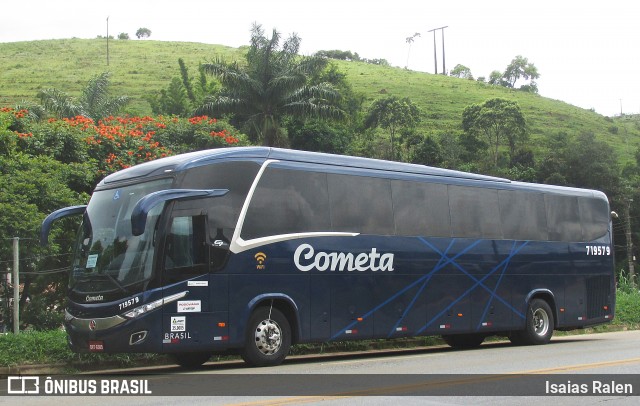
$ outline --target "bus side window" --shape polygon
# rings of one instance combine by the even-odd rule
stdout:
[[[205,216],[188,216],[186,217],[173,217],[172,224],[167,239],[165,250],[165,269],[189,267],[205,264],[207,256],[205,240],[206,236],[205,227]]]

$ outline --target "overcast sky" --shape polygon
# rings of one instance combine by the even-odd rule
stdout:
[[[109,16],[109,33],[115,36],[126,31],[134,41],[136,30],[141,27],[150,28],[152,40],[199,42],[232,46],[248,45],[252,22],[261,23],[268,35],[274,27],[285,37],[294,32],[302,38],[302,53],[311,54],[319,50],[339,49],[357,52],[361,57],[386,59],[394,66],[407,66],[414,71],[434,72],[433,28],[448,26],[444,31],[446,69],[451,70],[457,63],[469,67],[474,76],[488,76],[494,70],[503,70],[517,54],[535,64],[541,76],[538,81],[539,94],[607,115],[640,113],[640,1],[611,0],[598,2],[565,0],[525,2],[494,0],[459,0],[455,1],[409,0],[378,1],[332,0],[309,1],[297,0],[237,0],[233,1],[167,0],[27,0],[2,2],[0,18],[0,42],[8,42],[65,38],[92,38],[105,34]],[[442,53],[441,32],[436,35],[437,44],[438,72],[442,72]],[[410,54],[406,38],[416,33],[422,34],[412,44]]]

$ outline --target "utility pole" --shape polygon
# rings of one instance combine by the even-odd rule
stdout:
[[[443,75],[446,75],[445,62],[445,57],[444,36],[444,29],[449,27],[448,26],[444,26],[442,27],[437,28],[427,31],[429,32],[433,32],[434,44],[434,58],[435,74],[438,74],[437,70],[437,62],[436,41],[436,31],[438,30],[442,30],[442,42],[443,64]]]
[[[19,237],[14,237],[13,240],[13,302],[13,330],[14,334],[19,334]]]
[[[444,28],[446,28],[447,27],[443,27],[441,31],[442,35],[442,51],[443,57],[442,55],[443,71],[443,75],[446,75],[445,60],[445,48],[444,43],[445,45],[444,38]]]
[[[109,66],[109,18],[108,16],[106,20],[107,24],[107,32],[106,36],[107,44],[107,66]]]
[[[437,76],[437,61],[436,44],[436,40],[435,33],[436,29],[435,29],[428,31],[434,33],[433,37],[434,43],[433,41],[434,49],[434,67],[435,73]]]
[[[620,115],[622,118],[623,114],[622,101],[622,99],[620,99],[620,100]]]
[[[627,204],[625,208],[625,234],[627,242],[627,257],[628,261],[629,277],[631,286],[636,286],[635,276],[633,248],[632,236],[631,232],[631,228],[630,207],[633,201],[632,197],[627,199]]]

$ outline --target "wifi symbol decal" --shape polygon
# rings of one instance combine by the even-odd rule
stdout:
[[[267,256],[263,252],[259,252],[255,254],[254,258],[256,259],[257,263],[256,269],[265,269],[264,261],[265,262],[267,258]]]

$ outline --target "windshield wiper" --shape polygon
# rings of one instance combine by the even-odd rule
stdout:
[[[100,276],[104,276],[120,289],[122,292],[128,294],[129,292],[128,290],[124,288],[122,284],[121,284],[114,278],[110,275],[110,274],[107,273],[99,275]]]
[[[84,277],[77,278],[74,283],[74,284],[69,287],[69,290],[74,290],[77,284],[103,280],[101,281],[107,280],[117,287],[121,291],[126,294],[131,293],[125,288],[114,278],[108,274],[92,274],[92,275]]]

